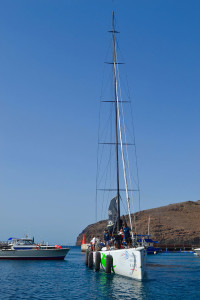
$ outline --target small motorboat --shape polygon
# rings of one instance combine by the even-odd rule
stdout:
[[[0,250],[0,259],[25,260],[63,260],[67,254],[69,250],[69,248],[65,248],[60,246],[60,245],[51,246],[46,243],[35,244],[34,239],[33,239],[27,237],[23,238],[9,238],[7,243],[3,245],[1,249]]]
[[[200,256],[200,248],[196,248],[195,250],[194,248],[194,254],[197,254],[195,255]]]

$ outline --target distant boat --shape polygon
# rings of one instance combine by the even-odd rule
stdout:
[[[155,244],[158,244],[158,241],[155,241],[150,238],[150,235],[142,235],[136,234],[138,235],[134,235],[134,236],[138,243],[144,246],[146,250],[147,254],[158,254],[156,253],[161,252],[161,248],[159,247],[155,247]]]
[[[8,243],[3,245],[0,250],[0,259],[17,260],[63,260],[67,254],[69,250],[69,248],[62,248],[62,247],[58,245],[52,246],[46,245],[42,243],[40,244],[36,244],[34,243],[34,239],[32,239],[25,237],[27,238],[10,238],[8,239]]]
[[[195,250],[194,248],[194,253],[199,256],[200,256],[200,248],[196,248]]]
[[[113,228],[112,232],[120,231],[122,225],[122,221],[120,215],[120,202],[122,189],[120,189],[119,183],[120,173],[124,178],[124,183],[125,185],[123,191],[126,191],[126,200],[130,226],[132,231],[132,220],[131,216],[129,194],[130,190],[128,187],[127,180],[125,156],[126,150],[124,149],[128,144],[126,140],[122,140],[124,135],[126,136],[124,132],[125,128],[122,129],[124,119],[121,117],[120,108],[123,102],[129,102],[120,100],[119,82],[118,65],[120,64],[117,60],[115,34],[118,33],[115,29],[114,18],[114,12],[113,10],[112,19],[112,31],[111,31],[113,39],[113,61],[108,63],[113,65],[114,85],[114,99],[107,99],[101,102],[108,102],[113,105],[113,113],[112,118],[114,125],[114,135],[115,141],[111,140],[110,143],[106,142],[102,144],[111,144],[111,147],[115,146],[115,151],[116,153],[115,158],[116,174],[113,178],[116,176],[116,187],[114,179],[113,188],[106,189],[103,191],[114,191],[115,195],[110,204],[109,213],[112,217],[111,220],[109,217],[108,228],[114,227]],[[144,277],[146,262],[146,251],[144,247],[139,245],[132,234],[132,248],[116,249],[111,249],[107,250],[105,246],[101,251],[89,252],[93,257],[93,263],[97,269],[99,263],[100,268],[109,269],[108,264],[112,272],[134,279],[142,280]],[[119,159],[120,149],[121,151],[121,160]],[[89,256],[88,265],[90,264],[90,258]],[[112,223],[113,216],[115,220]],[[87,263],[87,256],[86,261]]]
[[[153,246],[156,244],[158,244],[158,241],[153,241],[150,237],[150,217],[149,215],[148,226],[148,234],[146,235],[135,235],[135,237],[139,243],[145,247],[146,249],[147,254],[158,254],[156,253],[161,252],[161,249],[158,247]]]

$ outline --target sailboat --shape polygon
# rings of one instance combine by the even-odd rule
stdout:
[[[125,186],[124,189],[125,192],[129,218],[129,222],[132,234],[132,247],[121,248],[119,249],[110,248],[108,249],[105,247],[98,251],[91,252],[86,259],[88,266],[95,265],[95,269],[104,268],[109,274],[109,271],[121,275],[134,279],[142,280],[144,277],[146,262],[146,251],[144,247],[137,243],[133,233],[132,218],[130,208],[130,203],[128,183],[126,171],[125,153],[124,148],[125,142],[123,141],[122,124],[123,120],[121,120],[119,107],[124,101],[120,101],[119,97],[118,68],[119,61],[117,61],[116,44],[115,34],[119,32],[115,30],[115,25],[114,10],[112,16],[112,32],[113,54],[113,60],[111,64],[113,65],[114,89],[114,97],[113,101],[103,101],[106,102],[113,102],[114,111],[115,142],[111,144],[115,144],[116,154],[115,153],[116,161],[116,175],[115,173],[116,181],[116,195],[110,202],[109,212],[108,229],[112,228],[113,232],[119,232],[122,226],[122,222],[120,214],[120,201],[121,197],[120,192],[121,191],[119,182],[121,178],[119,174],[120,170],[119,166],[121,166]],[[119,161],[120,153],[121,151],[121,161]]]

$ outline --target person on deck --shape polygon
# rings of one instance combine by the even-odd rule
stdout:
[[[90,243],[91,243],[91,247],[92,251],[95,251],[95,245],[96,239],[94,235],[93,237]]]
[[[95,242],[95,249],[96,251],[100,251],[101,249],[101,243],[100,238],[98,235]]]
[[[111,234],[110,237],[110,242],[111,246],[114,246],[115,244],[115,238],[114,234]]]
[[[123,239],[124,233],[123,234],[123,229],[120,229],[120,230],[116,236],[115,237],[115,248],[117,249],[121,249]]]
[[[124,234],[124,238],[127,244],[128,248],[130,248],[131,244],[131,237],[130,233],[131,229],[128,227],[126,223],[125,222],[123,230]]]
[[[123,240],[124,234],[123,229],[121,228],[118,234],[119,235],[122,237]]]
[[[104,237],[105,243],[107,250],[109,250],[109,236],[108,229],[105,229]]]

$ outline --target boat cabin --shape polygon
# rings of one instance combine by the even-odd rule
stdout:
[[[12,246],[13,249],[31,249],[35,248],[36,245],[35,244],[33,239],[27,238],[9,238],[8,241],[8,245]]]

